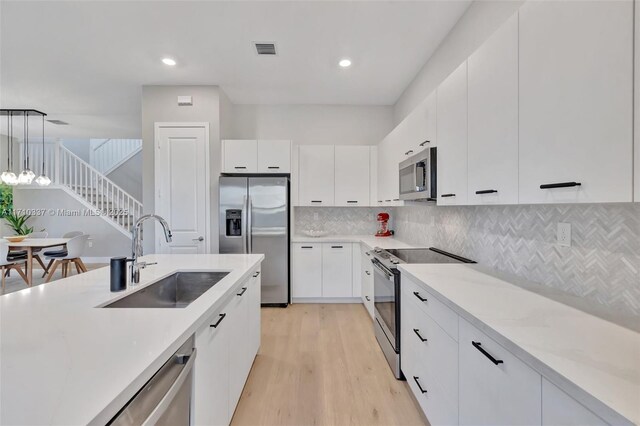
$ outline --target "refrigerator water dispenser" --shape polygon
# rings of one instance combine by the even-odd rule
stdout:
[[[242,210],[238,209],[226,209],[226,236],[242,236]]]

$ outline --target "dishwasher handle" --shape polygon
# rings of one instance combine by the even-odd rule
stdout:
[[[142,426],[151,426],[157,423],[170,405],[191,373],[195,360],[197,352],[197,348],[194,348],[192,353],[188,355],[178,355],[177,358],[178,363],[186,361],[185,365],[180,373],[165,395],[154,409],[142,423]]]

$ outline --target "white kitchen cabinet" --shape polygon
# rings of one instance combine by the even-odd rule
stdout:
[[[465,205],[467,201],[467,62],[465,61],[442,82],[437,90],[437,127],[438,149],[438,166],[437,170],[438,188],[438,205]]]
[[[544,378],[542,378],[542,426],[602,426],[607,425],[607,423],[553,384]]]
[[[334,205],[335,149],[333,145],[305,145],[299,147],[299,164],[298,201],[300,206],[330,206]]]
[[[250,280],[239,286],[229,302],[227,311],[230,337],[229,342],[229,418],[231,419],[238,403],[249,372],[252,360],[255,354],[250,356],[251,345],[249,339],[248,308],[249,304],[248,285]]]
[[[196,332],[195,339],[197,350],[196,365],[194,379],[194,425],[226,425],[230,424],[229,393],[229,344],[230,340],[228,310],[224,307],[210,317],[204,325]]]
[[[352,279],[353,275],[352,268],[352,243],[322,243],[322,297],[327,298],[344,298],[353,296],[352,289]]]
[[[227,173],[258,173],[258,142],[255,140],[222,140],[222,172]]]
[[[561,1],[541,2],[535,1],[525,2],[519,11],[519,112],[520,116],[519,139],[519,203],[538,203],[623,202],[632,200],[632,178],[633,36],[633,4],[631,0],[616,1],[587,1],[579,2]],[[541,185],[564,184],[561,188],[541,189]],[[574,182],[582,185],[565,187]]]
[[[368,248],[363,245],[360,250],[361,286],[361,297],[364,305],[372,319],[374,319],[374,280],[371,259],[370,255],[367,254]]]
[[[362,260],[360,244],[355,243],[351,244],[352,248],[352,297],[360,298],[362,295]]]
[[[518,14],[516,13],[503,24],[485,43],[468,58],[468,204],[518,204]]]
[[[251,280],[251,284],[248,291],[248,315],[249,337],[249,352],[253,356],[258,353],[261,341],[261,271],[257,270],[252,275]],[[250,368],[253,362],[251,358],[249,368]]]
[[[399,198],[399,177],[398,168],[399,162],[406,158],[406,147],[401,146],[401,133],[397,127],[378,145],[378,157],[377,180],[378,194],[376,198],[376,206],[392,206],[403,205]]]
[[[300,243],[296,243],[292,245],[292,298],[317,298],[322,297],[322,244]]]
[[[369,206],[370,179],[370,150],[369,146],[343,146],[335,145],[335,206]]]
[[[634,36],[634,62],[635,60],[634,69],[634,152],[635,156],[634,163],[635,168],[634,177],[634,202],[640,202],[640,5],[638,0],[635,0],[634,7],[635,14],[634,19],[634,27],[635,31]]]
[[[257,169],[258,173],[291,173],[291,141],[287,140],[258,140],[257,147]]]
[[[415,154],[427,148],[436,146],[436,132],[437,124],[436,120],[437,100],[437,94],[435,90],[425,98],[406,118],[407,124],[405,131],[405,136],[408,140],[407,150],[405,153],[409,150],[413,151],[409,155]]]
[[[536,372],[467,321],[459,317],[459,425],[530,425],[541,424],[541,376]]]

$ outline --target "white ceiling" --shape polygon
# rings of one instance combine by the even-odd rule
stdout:
[[[392,105],[469,5],[470,1],[257,1],[168,2],[164,1],[2,1],[0,7],[0,104],[4,107],[31,107],[44,110],[56,118],[81,121],[99,131],[101,124],[107,129],[115,125],[126,132],[140,132],[141,86],[151,84],[219,84],[235,104],[323,104]],[[279,54],[274,57],[256,56],[252,41],[275,41]],[[171,56],[179,62],[175,68],[167,67],[159,61],[164,56]],[[353,67],[341,70],[336,63],[343,57],[352,58]],[[94,137],[115,136],[93,133]]]

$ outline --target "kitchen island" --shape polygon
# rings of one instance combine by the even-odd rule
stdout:
[[[191,335],[196,334],[196,348],[199,330],[209,330],[208,323],[248,280],[256,279],[259,292],[259,270],[263,255],[147,255],[141,260],[158,263],[142,270],[140,283],[118,294],[109,291],[109,268],[103,268],[0,297],[0,424],[105,424],[116,414]],[[224,271],[229,273],[201,296],[184,308],[139,308],[105,309],[101,308],[174,273]],[[255,354],[242,354],[242,359],[252,363]],[[252,306],[249,315],[259,318],[259,311]],[[246,346],[247,352],[258,348]]]

